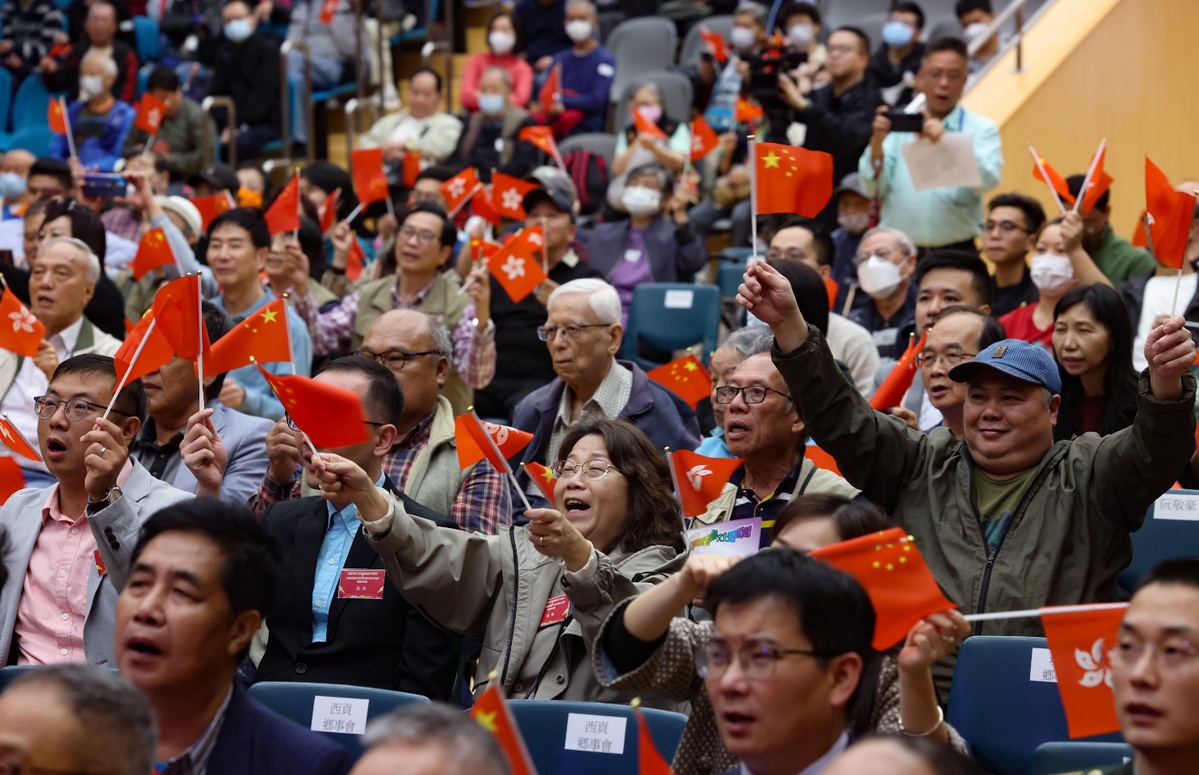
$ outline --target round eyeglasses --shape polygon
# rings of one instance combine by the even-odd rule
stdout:
[[[60,405],[65,405],[65,414],[68,421],[74,423],[82,421],[94,412],[100,412],[104,410],[105,406],[79,398],[69,399],[57,399],[44,395],[33,398],[35,415],[43,419],[50,419],[55,415]],[[114,408],[111,412],[129,417],[134,415]]]
[[[622,473],[609,463],[600,459],[593,459],[580,464],[566,460],[560,460],[553,464],[550,469],[556,479],[563,479],[572,477],[577,472],[581,471],[586,478],[593,480],[602,479],[610,470]]]

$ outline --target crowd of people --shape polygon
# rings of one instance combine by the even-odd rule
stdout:
[[[265,214],[284,189],[259,167],[262,150],[280,138],[278,29],[307,46],[315,90],[346,82],[371,55],[358,45],[353,2],[313,3],[76,0],[64,9],[36,0],[4,2],[0,56],[10,73],[67,93],[70,136],[57,135],[44,157],[12,149],[0,161],[0,275],[14,324],[45,328],[35,356],[0,349],[0,431],[27,439],[38,456],[11,458],[24,484],[0,507],[0,649],[5,665],[34,665],[0,695],[0,771],[226,773],[509,772],[495,740],[458,711],[491,685],[518,699],[643,702],[690,715],[672,767],[680,775],[892,772],[973,774],[969,743],[943,715],[958,645],[973,635],[1043,635],[1036,617],[968,623],[963,615],[1112,600],[1147,510],[1171,486],[1198,483],[1194,325],[1199,318],[1199,219],[1194,220],[1181,271],[1114,233],[1110,187],[1087,206],[1046,214],[1032,187],[996,192],[1004,158],[996,124],[960,105],[969,81],[1001,49],[988,0],[959,0],[962,36],[926,40],[921,6],[896,1],[877,47],[857,26],[824,30],[817,6],[789,1],[775,15],[751,0],[735,5],[726,62],[713,52],[687,73],[695,88],[689,115],[670,116],[657,83],[611,93],[618,63],[597,36],[608,7],[585,0],[522,0],[494,15],[463,76],[460,113],[451,112],[441,74],[424,66],[409,74],[405,100],[359,138],[358,149],[381,149],[390,201],[360,205],[351,173],[324,159],[298,172],[299,228],[274,230]],[[1159,565],[1133,594],[1110,666],[1118,715],[1141,775],[1199,771],[1195,716],[1199,559]],[[621,356],[636,289],[647,282],[689,282],[706,272],[721,218],[736,248],[761,235],[716,350],[702,354],[713,388],[698,405],[659,383],[642,364],[674,357],[643,346],[636,361]],[[203,332],[211,343],[283,316],[290,359],[207,374],[180,353],[132,381],[114,358],[167,281],[197,275]],[[808,554],[897,525],[908,532],[953,608],[926,616],[889,650],[875,650],[876,610],[858,581]],[[259,681],[321,682],[406,691],[435,700],[374,720],[362,759],[265,709],[246,690]],[[752,225],[748,135],[831,154],[834,196],[816,217],[764,216]],[[314,448],[276,393],[274,378],[295,374],[360,397],[365,441]],[[517,300],[477,257],[477,242],[537,227],[546,279]],[[968,134],[980,181],[975,186],[917,186],[904,145]],[[484,186],[502,173],[527,186],[502,229],[452,205],[446,182],[470,167]],[[685,518],[666,449],[737,460],[704,512]],[[464,466],[456,418],[470,412],[532,438],[502,471],[487,459]],[[756,518],[761,550],[741,560],[693,551],[687,529]],[[557,139],[617,127],[611,165],[556,159],[523,130],[544,125]],[[137,61],[131,18],[146,13],[160,22],[164,54],[157,64]],[[166,110],[158,133],[134,127],[139,70]],[[150,230],[165,238],[175,262],[141,274],[133,265]],[[692,164],[692,119],[701,115],[719,135],[714,153]],[[875,407],[871,399],[910,359],[915,376],[891,406]],[[233,99],[213,135],[196,101],[206,94]],[[116,171],[124,189],[99,196],[92,176]],[[222,198],[222,213],[201,212],[200,197]],[[1077,174],[1064,183],[1079,198],[1089,182]],[[374,35],[406,21],[372,18]],[[237,168],[212,160],[235,145]],[[550,487],[520,464],[544,465]],[[764,80],[763,60],[788,63]]]

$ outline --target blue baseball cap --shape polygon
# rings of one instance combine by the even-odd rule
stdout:
[[[1061,379],[1057,364],[1047,350],[1040,346],[1016,339],[1006,339],[995,343],[986,348],[971,361],[963,362],[949,371],[949,377],[956,382],[963,383],[968,381],[984,368],[991,368],[1026,382],[1045,388],[1055,395],[1061,393]]]

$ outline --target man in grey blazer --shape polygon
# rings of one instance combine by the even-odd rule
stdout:
[[[268,467],[266,436],[273,424],[270,420],[241,413],[218,402],[225,375],[208,376],[204,380],[205,407],[202,414],[198,405],[200,384],[192,361],[177,358],[141,378],[147,398],[147,419],[131,444],[131,453],[155,478],[172,484],[176,489],[202,496],[215,496],[229,502],[244,504],[256,491]],[[230,331],[232,324],[227,315],[215,305],[203,302],[203,315],[210,341],[214,343]]]
[[[131,554],[143,523],[154,511],[193,497],[158,481],[129,456],[128,444],[140,427],[145,410],[145,393],[137,380],[123,389],[108,419],[101,418],[117,384],[113,360],[105,355],[77,355],[62,362],[53,373],[46,394],[35,399],[39,450],[57,483],[44,489],[24,489],[11,496],[0,511],[0,523],[7,529],[9,540],[2,561],[9,574],[0,593],[0,652],[6,664],[34,664],[54,662],[86,662],[98,665],[114,665],[115,610],[118,591],[126,582]]]

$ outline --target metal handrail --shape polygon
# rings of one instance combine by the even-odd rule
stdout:
[[[375,99],[369,97],[362,100],[352,98],[346,102],[344,109],[345,119],[347,161],[357,144],[356,137],[363,125],[359,119],[364,110],[369,116],[369,122],[368,126],[372,126],[378,120],[380,108]]]
[[[204,119],[211,127],[216,128],[216,123],[211,114],[214,107],[224,107],[228,113],[228,126],[230,130],[229,161],[230,166],[237,168],[237,139],[239,131],[239,126],[236,115],[236,105],[231,97],[223,96],[208,96],[203,101],[201,106]],[[213,139],[215,149],[219,149],[220,143],[219,132],[214,132]]]
[[[997,16],[983,33],[970,43],[967,50],[969,58],[973,58],[992,37],[998,36],[1003,26],[1014,19],[1016,27],[1015,36],[1002,45],[982,72],[984,72],[1004,55],[1008,50],[1015,49],[1015,73],[1023,72],[1023,56],[1022,45],[1026,22],[1030,23],[1051,4],[1053,0],[1047,0],[1031,19],[1025,19],[1025,6],[1029,0],[1011,0]]]

